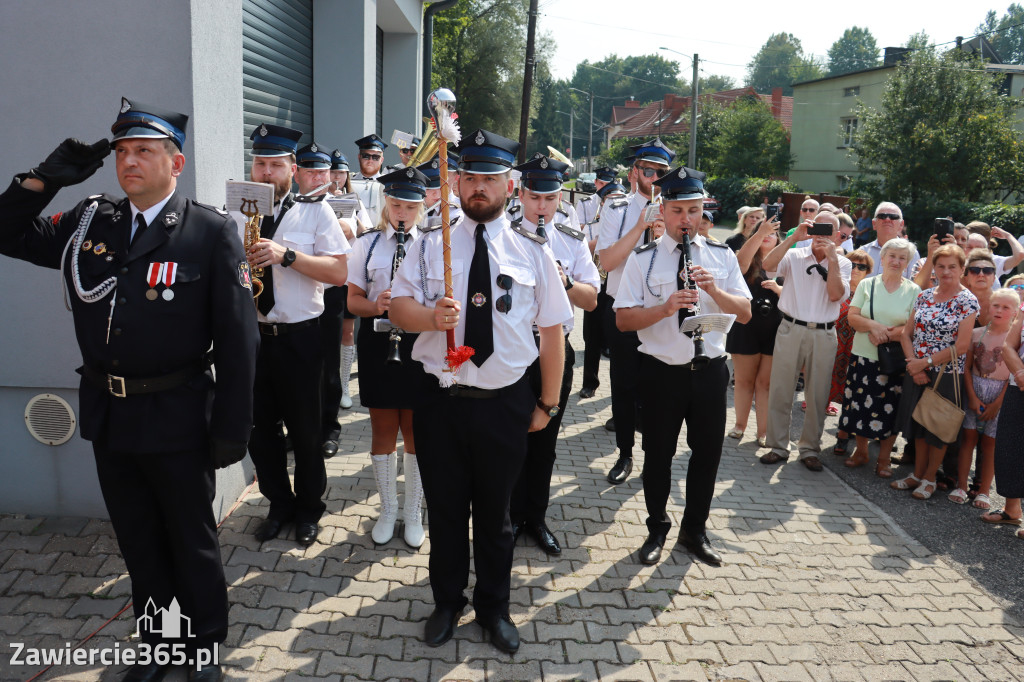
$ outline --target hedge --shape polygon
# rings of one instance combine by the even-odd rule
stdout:
[[[799,187],[790,181],[751,177],[729,177],[709,176],[705,183],[705,188],[710,195],[714,197],[720,202],[723,214],[733,214],[742,206],[760,206],[763,196],[768,196],[770,201],[787,192],[800,192]]]

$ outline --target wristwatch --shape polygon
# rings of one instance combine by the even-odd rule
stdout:
[[[282,267],[289,267],[294,263],[296,259],[296,255],[295,251],[291,249],[287,249],[284,254],[282,258]]]
[[[926,357],[926,358],[928,366],[931,367],[933,366],[933,361],[931,356],[930,355]]]
[[[553,405],[547,405],[543,403],[541,399],[538,399],[536,405],[550,417],[554,417],[558,415],[559,411],[559,407],[557,404]]]
[[[564,290],[568,291],[572,289],[575,283],[571,276],[567,273],[565,273],[566,282],[564,286]]]

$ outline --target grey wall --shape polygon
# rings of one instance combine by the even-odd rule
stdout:
[[[191,114],[185,154],[189,162],[178,186],[185,195],[222,204],[224,179],[241,174],[241,0],[137,3],[130,0],[0,2],[0,26],[4,27],[0,50],[0,93],[0,117],[7,131],[0,163],[0,182],[35,165],[66,136],[92,141],[109,136],[122,96]],[[27,399],[41,392],[57,392],[78,411],[77,376],[73,371],[81,362],[70,317],[61,300],[59,274],[0,257],[0,320],[0,471],[0,511],[102,516],[90,446],[76,436],[62,447],[43,446],[29,436],[22,420]],[[105,191],[120,195],[110,157],[104,167],[85,183],[61,191],[45,213],[67,209],[89,194]],[[242,473],[221,476],[236,489],[222,491],[233,501]]]

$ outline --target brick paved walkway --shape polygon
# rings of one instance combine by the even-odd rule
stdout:
[[[259,545],[250,534],[267,509],[257,490],[250,492],[220,530],[231,605],[226,669],[233,680],[767,680],[1024,680],[1024,630],[978,587],[907,536],[829,472],[811,473],[792,460],[786,467],[767,467],[757,463],[752,440],[727,442],[708,534],[726,558],[720,569],[693,562],[684,550],[669,552],[657,567],[640,566],[634,555],[646,535],[644,502],[638,473],[618,488],[603,480],[614,459],[612,437],[601,427],[610,414],[606,366],[603,362],[604,383],[593,400],[570,399],[556,465],[549,525],[563,543],[563,556],[551,561],[524,538],[516,549],[511,614],[519,626],[524,645],[514,658],[486,644],[467,609],[452,642],[434,650],[419,643],[423,622],[432,607],[426,567],[430,541],[418,552],[409,551],[400,538],[377,550],[369,538],[377,501],[368,454],[370,428],[364,409],[346,411],[342,454],[329,461],[329,502],[319,543],[304,552],[287,538]],[[0,517],[0,680],[29,680],[43,666],[10,666],[11,643],[60,648],[90,635],[128,604],[129,585],[108,524],[94,519]],[[84,648],[123,645],[134,627],[130,609],[101,630]],[[36,679],[86,680],[115,679],[118,672],[95,666],[54,668]],[[676,463],[671,513],[677,524],[683,506],[685,442]],[[185,680],[180,669],[165,679]]]

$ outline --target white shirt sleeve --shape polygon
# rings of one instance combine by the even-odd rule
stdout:
[[[641,269],[637,252],[632,252],[625,263],[617,294],[614,300],[613,309],[636,307],[643,307],[644,301],[643,289],[644,283],[644,274]]]
[[[314,246],[314,255],[321,256],[343,255],[349,253],[352,249],[342,230],[333,210],[325,200],[316,204],[321,209],[316,216],[316,228]]]

